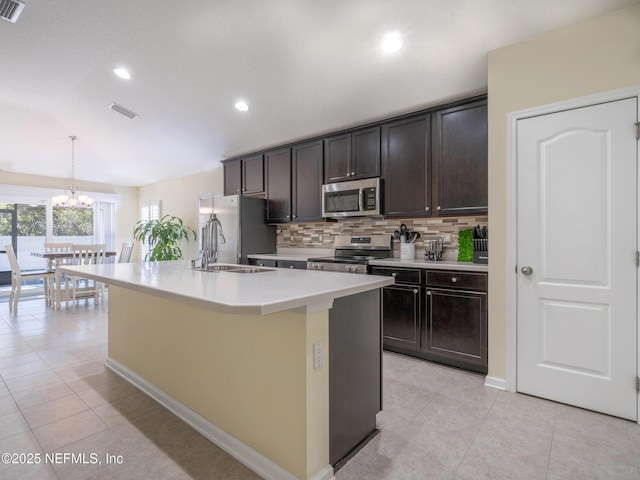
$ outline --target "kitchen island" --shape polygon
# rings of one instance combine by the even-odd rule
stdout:
[[[79,274],[109,284],[109,338],[107,366],[150,395],[264,478],[317,480],[332,479],[337,452],[335,443],[345,450],[345,426],[356,415],[348,414],[338,405],[344,396],[343,407],[370,412],[371,402],[376,409],[365,421],[375,429],[375,416],[381,403],[380,362],[381,355],[379,297],[380,288],[393,283],[393,279],[384,277],[283,269],[253,269],[243,266],[237,271],[195,271],[185,262],[155,262],[68,267],[61,267],[62,272]],[[374,380],[350,391],[354,378]],[[349,369],[355,366],[365,371],[354,371],[349,377]],[[358,396],[360,391],[369,388],[367,396]],[[356,358],[374,359],[364,364]],[[359,439],[346,442],[353,448]]]

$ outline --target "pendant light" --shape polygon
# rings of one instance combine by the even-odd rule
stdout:
[[[93,199],[77,190],[75,183],[75,144],[76,136],[69,136],[72,143],[72,167],[71,186],[66,188],[63,194],[55,196],[52,199],[53,206],[58,207],[75,209],[78,208],[91,208],[93,203]]]

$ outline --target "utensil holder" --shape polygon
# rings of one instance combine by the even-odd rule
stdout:
[[[400,259],[407,260],[411,260],[415,259],[415,243],[401,243],[400,246]]]

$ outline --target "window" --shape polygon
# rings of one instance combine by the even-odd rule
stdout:
[[[94,228],[94,213],[93,209],[73,209],[61,207],[53,207],[53,235],[57,237],[92,237]],[[76,242],[79,243],[90,243],[88,242]]]
[[[140,221],[159,220],[161,215],[161,201],[151,201],[141,203]],[[141,242],[141,256],[142,260],[145,260],[150,250],[149,245],[144,242]]]

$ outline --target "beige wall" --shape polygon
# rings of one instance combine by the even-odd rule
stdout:
[[[320,341],[328,345],[328,310],[306,313],[287,311],[266,315],[244,315],[224,314],[111,285],[109,295],[109,356],[170,396],[301,479],[312,479],[329,465],[329,374],[327,361],[319,368],[313,369],[313,343]]]
[[[168,214],[180,217],[186,225],[196,230],[198,223],[197,201],[200,194],[223,192],[223,169],[221,164],[216,170],[144,186],[139,188],[139,202],[162,200],[161,211],[162,215]],[[182,245],[183,254],[185,259],[197,259],[197,242],[191,241]]]
[[[118,195],[119,199],[116,205],[116,245],[118,249],[122,242],[128,242],[133,240],[132,232],[138,215],[138,202],[137,189],[133,187],[127,187],[117,186],[94,182],[87,182],[83,181],[78,183],[82,190],[86,192],[104,193],[109,194]],[[0,184],[14,185],[45,188],[58,188],[61,190],[69,186],[69,179],[2,172],[0,175]]]
[[[507,115],[511,112],[582,96],[640,84],[640,4],[628,9],[545,34],[534,39],[490,52],[488,58],[489,144],[489,229],[491,233],[490,252],[489,321],[489,376],[505,379],[506,365],[506,288],[507,276],[506,253],[507,155]]]

